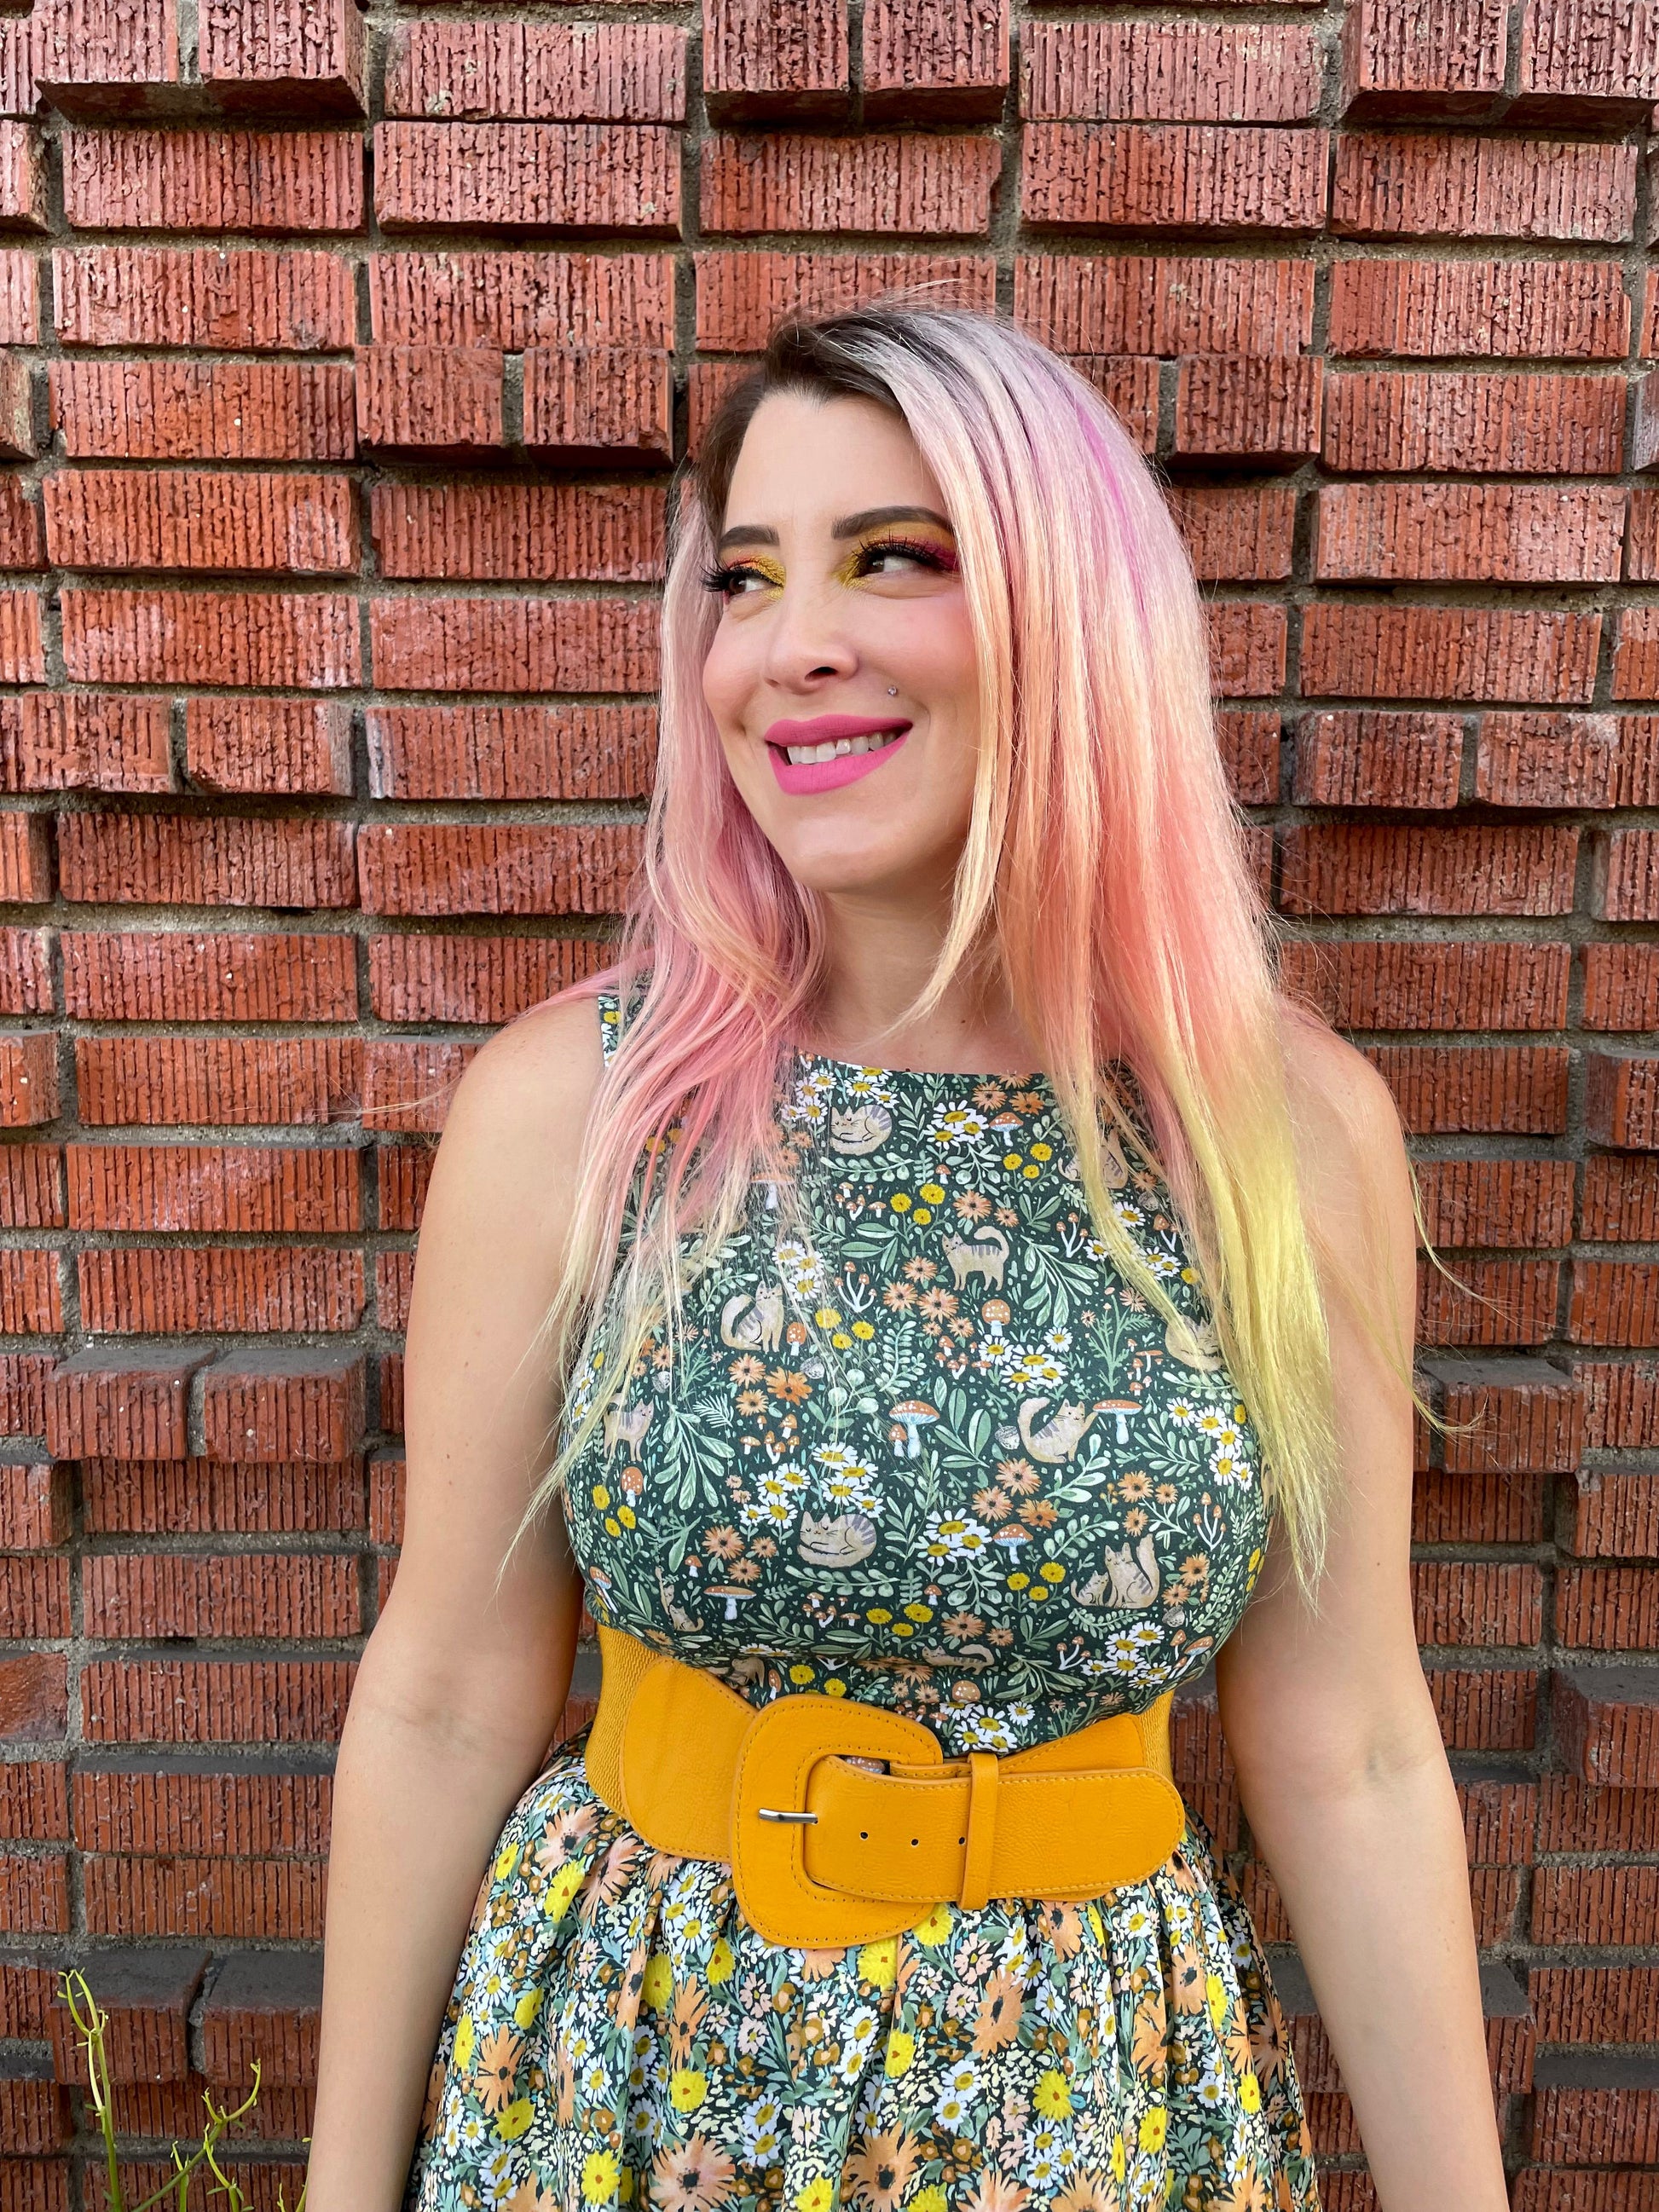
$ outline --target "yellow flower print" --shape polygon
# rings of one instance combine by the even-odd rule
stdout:
[[[497,1882],[511,1874],[518,1861],[520,1846],[517,1841],[506,1843],[499,1853],[493,1869],[493,1877]]]
[[[835,2191],[830,2181],[824,2175],[815,2178],[795,2193],[794,2203],[798,2212],[829,2212],[835,2201]]]
[[[892,1986],[896,1978],[897,1940],[895,1936],[862,1945],[859,1952],[858,1968],[860,1977],[884,1990]]]
[[[930,2185],[919,2191],[910,2199],[908,2212],[946,2212],[947,2199],[944,2189],[938,2185]]]
[[[547,1917],[555,1923],[562,1919],[582,1881],[584,1870],[580,1860],[573,1860],[566,1863],[556,1870],[549,1883],[544,1907]]]
[[[712,1949],[706,1970],[706,1978],[710,1984],[717,1986],[729,1978],[734,1970],[735,1957],[729,1942],[722,1936],[716,1942]]]
[[[1091,1899],[1086,1905],[1086,1916],[1097,1942],[1103,1944],[1105,1940],[1103,1922],[1097,1907]]]
[[[1113,2136],[1110,2162],[1114,2180],[1121,2185],[1126,2178],[1127,2165],[1127,2142],[1120,2130]]]
[[[534,2112],[533,2101],[528,2097],[520,2099],[510,2104],[501,2112],[495,2124],[497,2135],[504,2141],[512,2142],[523,2136],[531,2125]]]
[[[1141,2117],[1138,2134],[1138,2144],[1140,2150],[1155,2153],[1162,2149],[1166,2137],[1168,2124],[1167,2108],[1160,2105],[1149,2110]]]
[[[920,1186],[920,1195],[931,1205],[938,1205],[945,1200],[946,1194],[943,1186],[934,1182],[929,1182]]]
[[[1065,2118],[1072,2109],[1070,2093],[1064,2075],[1058,2069],[1049,2069],[1039,2076],[1033,2091],[1033,2101],[1038,2112],[1049,2118]]]
[[[952,1918],[949,1905],[941,1901],[932,1906],[925,1916],[915,1924],[910,1931],[918,1942],[931,1948],[935,1948],[946,1941],[951,1932]]]
[[[884,2062],[884,2072],[889,2078],[899,2078],[908,2071],[914,2060],[915,2053],[915,2036],[908,2031],[896,2030],[890,2034],[887,2042]]]
[[[892,1194],[889,1202],[893,1211],[902,1213],[908,1212],[910,1208],[912,1201],[907,1194],[902,1192]]]
[[[672,1972],[669,1955],[658,1952],[649,1959],[642,1975],[641,1991],[642,2001],[652,2010],[659,2012],[666,2004],[672,1990]]]
[[[707,2093],[708,2082],[706,2074],[697,2069],[682,2068],[676,2070],[670,2080],[670,2099],[675,2110],[684,2112],[695,2112],[702,2103]]]
[[[477,2029],[471,2014],[463,2016],[455,2035],[453,2055],[453,2063],[457,2070],[464,2074],[470,2070],[475,2052]]]
[[[1224,1984],[1219,1976],[1211,1972],[1206,1978],[1206,1992],[1207,2007],[1214,2027],[1219,2032],[1226,2016],[1229,2001]]]
[[[618,2164],[615,2155],[608,2149],[600,2149],[589,2154],[583,2162],[581,2181],[584,2197],[591,2203],[603,2203],[617,2191],[619,2178]]]
[[[611,1502],[610,1492],[605,1486],[599,1484],[592,1486],[591,1492],[592,1500],[595,1507],[601,1510],[608,1507]]]
[[[1261,2110],[1261,2096],[1259,2080],[1252,2069],[1242,2074],[1239,2083],[1239,2100],[1246,2112],[1254,2113]]]
[[[526,1992],[520,1997],[514,2009],[513,2018],[516,2026],[521,2029],[528,2029],[538,2017],[544,1998],[544,1991],[538,1987]]]

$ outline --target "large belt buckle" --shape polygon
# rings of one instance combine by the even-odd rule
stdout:
[[[909,1767],[944,1765],[944,1752],[935,1735],[922,1723],[881,1707],[806,1691],[778,1698],[756,1713],[740,1743],[734,1777],[731,1826],[732,1865],[738,1902],[750,1924],[770,1944],[803,1948],[844,1947],[902,1933],[921,1917],[921,1907],[860,1897],[813,1881],[805,1862],[805,1832],[819,1818],[808,1802],[812,1768],[822,1759],[839,1756],[899,1761]]]

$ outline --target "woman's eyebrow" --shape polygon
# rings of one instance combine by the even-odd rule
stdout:
[[[896,505],[868,509],[842,519],[832,526],[831,535],[837,539],[853,537],[869,528],[900,520],[922,520],[931,522],[949,532],[954,527],[944,515],[920,505]],[[779,541],[776,530],[764,526],[734,526],[721,532],[715,550],[721,554],[738,545],[775,545]]]

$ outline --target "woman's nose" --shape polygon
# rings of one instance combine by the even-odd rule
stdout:
[[[785,686],[827,677],[850,674],[857,665],[857,653],[837,616],[832,595],[805,586],[787,586],[773,606],[767,637],[767,675],[774,683]]]

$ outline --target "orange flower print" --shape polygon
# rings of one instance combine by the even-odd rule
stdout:
[[[732,2190],[736,2165],[731,2155],[721,2151],[701,2133],[693,2133],[685,2143],[659,2149],[653,2161],[650,2183],[651,2202],[664,2212],[708,2212],[726,2201]]]
[[[479,2043],[473,2073],[480,2102],[487,2112],[499,2113],[512,2101],[519,2063],[524,2046],[523,2038],[505,2028],[499,2028]]]
[[[920,2149],[915,2138],[902,2129],[867,2135],[846,2160],[843,2168],[843,2193],[850,2193],[854,2203],[866,2208],[868,2212],[896,2212],[916,2166]]]
[[[980,2004],[974,2028],[973,2048],[982,2056],[1002,2049],[1017,2037],[1023,2006],[1023,1996],[1019,1985],[1006,1972],[998,1972],[988,1984]]]

